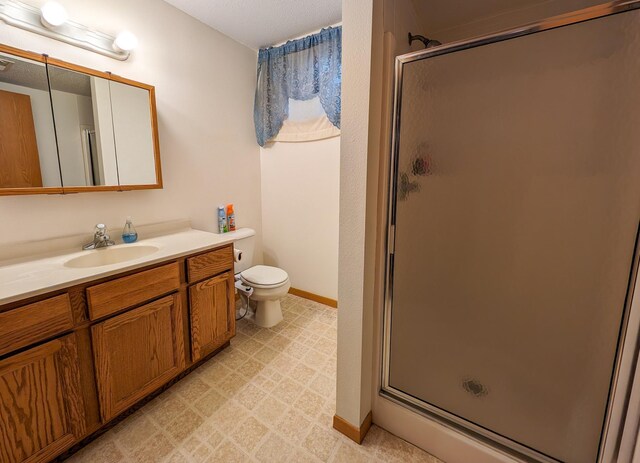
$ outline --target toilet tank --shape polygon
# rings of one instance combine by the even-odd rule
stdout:
[[[255,247],[255,230],[247,228],[243,228],[231,233],[235,233],[234,240],[234,250],[243,252],[240,261],[236,261],[234,265],[234,271],[236,274],[245,270],[253,266],[253,262]]]

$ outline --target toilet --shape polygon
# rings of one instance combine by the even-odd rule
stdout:
[[[237,232],[239,236],[234,242],[235,258],[235,271],[236,287],[245,295],[251,292],[250,299],[257,302],[257,306],[254,320],[257,325],[266,328],[277,325],[283,318],[280,301],[289,291],[291,285],[287,272],[279,268],[263,265],[253,265],[253,257],[255,245],[255,230],[243,228]],[[247,291],[248,287],[252,289]]]

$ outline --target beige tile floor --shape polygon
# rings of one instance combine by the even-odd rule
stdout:
[[[372,427],[363,444],[359,446],[331,428],[335,407],[336,345],[337,310],[290,295],[283,300],[284,321],[272,329],[260,329],[247,319],[238,322],[236,336],[229,347],[66,461],[74,463],[109,463],[256,462],[423,462],[438,463],[437,459],[376,426]]]

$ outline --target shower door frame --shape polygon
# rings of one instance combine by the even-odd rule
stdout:
[[[384,292],[382,318],[382,341],[381,396],[416,412],[511,457],[524,461],[557,463],[557,460],[407,394],[389,385],[392,301],[393,295],[395,224],[397,185],[397,167],[400,145],[399,136],[401,125],[403,66],[412,62],[521,37],[630,11],[640,9],[640,0],[618,0],[555,17],[502,32],[456,42],[398,56],[395,63],[394,92],[386,219]],[[640,254],[639,240],[637,236],[613,370],[604,422],[600,439],[597,463],[615,463],[623,445],[630,454],[640,441],[636,436],[640,423],[640,416],[634,409],[627,412],[635,373],[640,370],[640,360],[638,354],[638,337],[640,333],[640,296],[634,300],[634,290],[637,283]],[[623,433],[626,427],[630,430]]]

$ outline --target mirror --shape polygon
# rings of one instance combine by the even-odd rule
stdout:
[[[61,181],[53,118],[45,64],[33,59],[29,59],[0,52],[0,189],[22,189],[62,187]]]
[[[150,90],[111,80],[110,88],[113,128],[116,144],[116,152],[120,185],[144,185],[155,184],[157,180],[153,132],[152,115],[150,100]]]
[[[32,53],[10,48],[0,44],[0,194],[72,193],[77,192],[162,188],[157,129],[154,87],[102,72],[96,71]]]
[[[77,187],[105,185],[118,186],[118,176],[111,108],[109,80],[56,66],[48,65],[51,98],[55,123],[60,164],[63,185]]]

